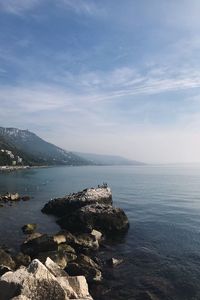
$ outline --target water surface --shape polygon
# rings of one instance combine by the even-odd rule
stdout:
[[[52,198],[57,197],[89,187],[96,186],[105,181],[111,186],[115,205],[123,208],[129,217],[131,227],[123,242],[111,246],[110,253],[104,254],[124,258],[125,262],[114,270],[107,273],[107,287],[108,293],[104,295],[102,299],[152,299],[161,299],[200,300],[200,166],[175,166],[101,167],[60,167],[26,170],[9,173],[0,173],[0,193],[11,192],[17,192],[21,194],[27,194],[33,197],[30,201],[17,203],[12,206],[7,205],[0,209],[0,243],[16,248],[24,238],[20,228],[26,223],[34,222],[38,224],[38,232],[55,232],[59,229],[53,218],[42,214],[40,210],[46,202]]]

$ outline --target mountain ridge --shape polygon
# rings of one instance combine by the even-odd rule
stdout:
[[[14,151],[15,155],[17,156],[19,155],[24,158],[24,162],[28,163],[30,165],[35,165],[39,164],[40,165],[87,165],[91,163],[69,151],[67,151],[48,142],[42,139],[34,133],[33,133],[28,130],[22,130],[17,128],[9,127],[8,128],[0,127],[0,145],[2,148],[2,144],[7,146],[8,150]]]
[[[24,130],[12,127],[0,127],[0,165],[10,165],[17,164],[34,166],[39,165],[73,165],[71,166],[87,165],[145,165],[145,163],[137,161],[127,159],[123,157],[115,155],[105,155],[99,154],[85,153],[73,151],[68,151],[61,148],[51,143],[44,140],[34,133],[28,130],[29,129]]]

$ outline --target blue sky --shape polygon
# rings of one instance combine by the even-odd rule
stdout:
[[[87,152],[122,155],[134,159],[150,162],[200,162],[200,20],[199,16],[200,4],[199,0],[123,0],[55,0],[0,0],[0,112],[1,126],[11,126],[31,130],[49,141],[53,142],[66,149]]]

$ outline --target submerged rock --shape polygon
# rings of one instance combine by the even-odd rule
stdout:
[[[81,208],[68,215],[65,216],[59,219],[57,222],[62,228],[75,232],[79,232],[91,230],[94,228],[99,230],[105,233],[105,234],[120,233],[126,232],[129,226],[129,222],[127,217],[123,210],[119,208],[115,208],[111,205],[97,204],[88,205]]]
[[[37,226],[38,225],[34,223],[31,223],[24,225],[22,228],[23,233],[27,234],[31,234],[34,233],[35,229],[36,231]]]
[[[107,204],[112,204],[112,196],[111,189],[106,186],[101,186],[103,187],[84,189],[83,191],[76,193],[71,194],[66,196],[62,198],[58,198],[50,201],[43,207],[42,211],[43,213],[52,214],[60,217],[66,214],[68,214],[74,211],[75,210],[87,205],[96,203]]]
[[[57,244],[52,237],[46,234],[45,234],[43,235],[42,235],[33,239],[26,241],[21,245],[21,251],[25,254],[32,256],[30,257],[34,257],[36,256],[40,253],[42,252],[53,251],[58,250],[58,246]]]
[[[123,259],[121,259],[111,258],[107,260],[107,264],[112,267],[114,267],[122,263],[123,263]]]

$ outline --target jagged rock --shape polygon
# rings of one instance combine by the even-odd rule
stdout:
[[[38,260],[36,259],[32,261],[28,268],[22,267],[14,272],[8,272],[3,275],[0,279],[0,300],[6,300],[10,299],[17,300],[46,300],[44,299],[53,300],[57,299],[62,300],[72,299],[93,300],[89,293],[88,288],[87,282],[83,276],[71,277],[57,266],[49,257],[44,265]]]
[[[100,281],[102,280],[102,276],[99,265],[96,263],[89,257],[85,255],[81,254],[75,262],[69,263],[66,269],[67,273],[72,276],[84,275],[88,281]]]
[[[45,265],[50,272],[56,277],[67,277],[68,275],[65,271],[58,266],[53,260],[48,257],[47,258],[45,262]]]
[[[80,192],[71,194],[66,196],[62,198],[58,198],[50,201],[43,207],[42,211],[43,213],[52,214],[60,217],[66,214],[69,214],[75,210],[89,204],[99,203],[104,204],[112,204],[112,196],[111,189],[105,186],[102,186],[102,187],[86,189]]]
[[[22,295],[32,300],[39,299],[37,300],[42,300],[46,299],[51,300],[57,299],[64,300],[68,299],[64,290],[57,281],[56,279],[41,262],[37,260],[33,260],[27,269],[23,267],[14,272],[8,272],[4,274],[1,278],[0,282],[1,300],[6,300],[16,296]]]
[[[69,278],[68,274],[63,270],[54,262],[49,258],[47,258],[45,262],[45,265],[50,272],[57,278],[57,280],[61,286],[65,289],[67,295],[71,300],[72,298],[77,299],[78,297],[78,296],[74,290],[69,283],[68,277]],[[66,290],[66,282],[68,283],[67,288]]]
[[[31,223],[24,225],[22,228],[23,233],[27,234],[31,234],[34,233],[35,229],[36,231],[37,226],[38,225],[34,223]]]
[[[63,228],[69,230],[73,232],[80,232],[87,231],[94,228],[99,230],[105,233],[105,234],[120,233],[126,232],[129,226],[128,218],[127,217],[123,210],[119,208],[115,208],[110,205],[98,204],[94,204],[92,205],[88,205],[76,210],[72,213],[61,218],[56,222]]]
[[[69,283],[72,288],[76,293],[79,299],[80,298],[87,299],[91,299],[91,298],[90,294],[89,296],[88,285],[84,276],[79,276],[73,277],[69,276],[68,279]]]
[[[121,259],[111,258],[107,260],[107,264],[112,267],[114,267],[122,263],[123,263],[123,259]]]
[[[31,257],[28,255],[26,255],[21,252],[20,252],[16,255],[15,255],[13,259],[14,259],[16,266],[16,267],[20,267],[21,265],[26,266],[28,266],[31,262]]]
[[[25,254],[29,255],[32,257],[33,257],[42,252],[53,251],[58,250],[58,246],[57,244],[52,237],[46,234],[43,235],[38,237],[24,242],[21,246],[21,251]]]
[[[5,251],[2,249],[0,249],[0,265],[2,265],[6,267],[10,267],[8,268],[13,269],[15,268],[15,263],[11,256]]]

